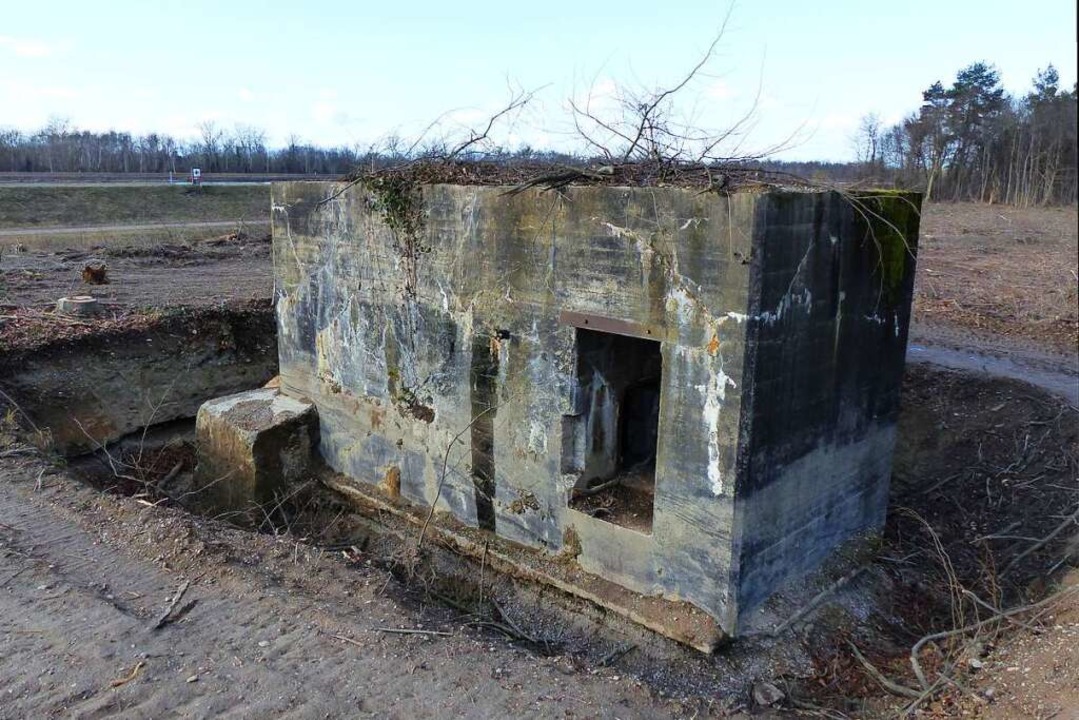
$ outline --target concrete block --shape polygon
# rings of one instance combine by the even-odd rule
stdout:
[[[84,295],[71,296],[61,297],[57,302],[57,311],[71,315],[88,316],[97,314],[102,308],[95,297]]]
[[[199,460],[195,475],[195,485],[199,493],[199,504],[218,513],[233,513],[236,520],[258,523],[290,484],[300,479],[307,470],[319,436],[317,411],[312,403],[283,395],[277,388],[261,388],[208,401],[200,407],[197,417],[197,433]]]

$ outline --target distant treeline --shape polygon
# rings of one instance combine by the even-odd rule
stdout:
[[[934,200],[967,200],[1004,203],[1022,206],[1075,203],[1077,199],[1077,89],[1064,90],[1059,87],[1059,75],[1051,65],[1034,77],[1032,89],[1023,97],[1012,97],[1003,91],[998,70],[980,61],[960,70],[949,88],[937,81],[924,91],[921,108],[890,128],[884,128],[875,114],[863,117],[856,141],[864,176],[922,190]]]
[[[1022,98],[1005,94],[996,68],[979,61],[959,71],[950,87],[938,81],[924,91],[922,107],[889,129],[873,114],[864,117],[854,139],[857,161],[845,163],[762,160],[759,167],[822,182],[875,184],[922,190],[933,199],[996,202],[1023,206],[1072,203],[1077,201],[1077,89],[1061,90],[1057,71],[1051,66],[1035,76],[1032,89]],[[282,148],[268,148],[264,130],[242,125],[230,130],[208,121],[199,125],[199,137],[188,142],[157,133],[95,132],[76,129],[66,121],[54,121],[34,133],[0,128],[0,172],[83,173],[171,173],[182,177],[198,166],[205,173],[346,175],[361,166],[378,167],[439,150],[432,145],[417,150],[398,139],[367,149],[345,147],[327,148],[304,143],[294,136]],[[558,152],[526,148],[484,153],[484,159],[580,165],[589,160]]]
[[[0,128],[0,172],[64,173],[68,172],[107,173],[172,173],[185,176],[193,168],[199,168],[205,173],[311,174],[345,174],[355,168],[362,155],[349,148],[322,148],[291,138],[284,148],[268,148],[264,130],[241,125],[230,131],[211,122],[201,123],[199,139],[182,141],[168,135],[153,133],[142,135],[114,131],[98,132],[76,129],[65,120],[54,120],[38,131],[29,133]]]
[[[433,143],[414,150],[400,140],[391,140],[376,147],[362,150],[348,147],[326,148],[290,139],[284,148],[267,147],[264,131],[242,126],[230,131],[207,122],[200,126],[200,138],[189,142],[155,133],[140,136],[114,131],[97,133],[73,128],[68,122],[55,120],[42,129],[30,134],[10,129],[0,129],[0,172],[125,174],[172,173],[178,177],[187,176],[192,168],[199,168],[205,173],[345,175],[360,167],[382,167],[423,154],[439,155],[446,147]],[[851,182],[865,177],[864,163],[790,162],[767,160],[758,164],[765,169],[823,181]],[[523,162],[578,166],[606,162],[559,152],[526,147],[512,151],[484,151],[481,159],[508,162]]]

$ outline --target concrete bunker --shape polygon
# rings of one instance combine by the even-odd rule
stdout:
[[[598,577],[650,598],[690,604],[712,617],[724,635],[738,634],[750,612],[788,581],[812,570],[846,539],[879,529],[884,519],[912,290],[919,196],[886,192],[853,198],[834,192],[775,189],[720,193],[673,187],[571,186],[556,192],[442,184],[410,185],[283,183],[273,185],[274,253],[282,392],[317,406],[321,456],[356,492],[417,508],[433,507],[445,517],[547,558],[562,557],[576,568],[568,586]]]

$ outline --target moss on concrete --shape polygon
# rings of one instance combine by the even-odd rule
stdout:
[[[903,282],[908,275],[908,265],[915,256],[916,240],[920,215],[920,196],[914,193],[899,191],[875,191],[869,194],[848,196],[848,200],[856,210],[856,219],[878,256],[876,271],[880,275],[882,299],[891,304],[900,299]]]

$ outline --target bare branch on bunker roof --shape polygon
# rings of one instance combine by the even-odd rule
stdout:
[[[511,194],[529,189],[560,190],[571,185],[606,185],[648,187],[667,185],[724,193],[747,187],[807,187],[813,185],[795,176],[758,168],[759,161],[792,145],[801,128],[779,143],[755,153],[742,148],[756,116],[763,88],[760,81],[751,106],[724,129],[707,128],[699,122],[701,112],[685,99],[692,89],[708,78],[706,69],[718,53],[730,15],[729,10],[718,30],[690,68],[665,87],[617,85],[610,94],[599,94],[595,78],[584,98],[569,98],[567,103],[574,136],[585,155],[547,154],[545,159],[507,152],[493,143],[493,130],[523,109],[539,91],[513,90],[509,103],[487,118],[483,127],[468,130],[467,136],[454,144],[445,137],[433,138],[429,135],[449,117],[447,112],[431,123],[403,154],[394,154],[395,161],[357,169],[322,204],[334,200],[354,184],[373,182],[387,187],[412,188],[424,184],[507,186]]]
[[[357,168],[345,178],[346,183],[318,203],[319,207],[336,199],[353,186],[375,176],[396,175],[422,181],[422,174],[430,174],[433,166],[459,167],[470,164],[463,161],[471,159],[475,161],[477,153],[480,161],[490,152],[490,148],[480,151],[489,142],[492,131],[500,121],[521,110],[532,101],[538,90],[527,91],[516,88],[508,103],[488,118],[482,130],[469,129],[467,138],[450,148],[445,139],[431,140],[428,136],[450,113],[444,113],[430,123],[401,156],[406,159],[387,168]],[[436,179],[441,174],[435,171]]]
[[[721,39],[730,16],[730,10],[721,27],[704,54],[688,73],[675,86],[657,91],[650,97],[643,97],[632,93],[627,99],[634,103],[638,111],[637,125],[633,139],[623,154],[623,162],[629,161],[640,149],[649,154],[656,152],[657,134],[661,137],[669,132],[669,128],[664,127],[663,121],[666,113],[663,107],[664,103],[688,85],[704,68],[712,58]]]
[[[459,158],[471,149],[486,142],[495,126],[499,121],[507,116],[520,110],[534,99],[536,91],[530,91],[516,90],[509,103],[500,110],[489,117],[485,128],[481,131],[470,130],[468,139],[459,144],[439,159],[445,162],[451,162]]]
[[[682,95],[697,81],[706,77],[706,68],[716,55],[730,17],[729,12],[706,49],[689,70],[668,86],[656,88],[617,86],[609,96],[609,108],[597,98],[595,80],[584,99],[571,98],[568,102],[576,134],[586,147],[604,158],[611,165],[645,165],[650,167],[658,182],[678,182],[678,177],[688,170],[711,169],[715,166],[754,162],[789,146],[797,133],[778,144],[761,152],[747,153],[742,150],[742,143],[756,116],[762,89],[760,82],[751,107],[725,129],[704,128],[693,115],[682,112]]]

